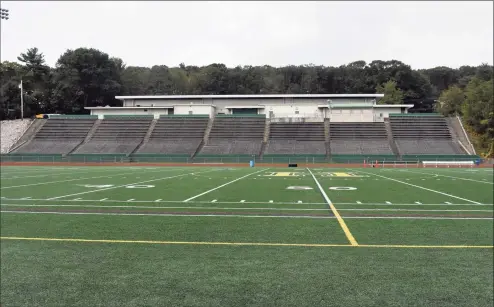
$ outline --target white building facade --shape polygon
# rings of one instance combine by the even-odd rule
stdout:
[[[310,121],[322,121],[326,118],[333,122],[364,122],[383,121],[392,113],[406,113],[414,105],[379,105],[378,101],[385,95],[381,94],[281,94],[279,95],[184,95],[148,96],[116,96],[116,99],[122,100],[122,107],[87,107],[91,114],[103,119],[105,115],[153,115],[156,119],[161,115],[207,115],[212,118],[217,114],[253,114],[264,115],[274,121],[295,121],[299,120]]]

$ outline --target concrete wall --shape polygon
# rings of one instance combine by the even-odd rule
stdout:
[[[168,114],[168,110],[166,109],[146,109],[147,111],[137,109],[131,110],[133,109],[122,109],[104,108],[106,109],[101,109],[91,110],[91,115],[97,115],[99,119],[100,118],[103,118],[103,115],[154,115],[156,119],[157,118],[158,118],[160,114]]]
[[[198,105],[194,104],[196,105],[180,105],[174,106],[174,114],[187,115],[206,115],[213,116],[214,112],[214,107],[213,107],[209,105]]]
[[[350,108],[346,109],[345,107],[341,109],[332,109],[328,112],[329,116],[331,122],[373,122],[374,120],[373,110],[370,108],[366,109]]]

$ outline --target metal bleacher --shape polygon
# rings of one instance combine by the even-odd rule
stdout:
[[[427,154],[435,154],[460,155],[465,153],[457,143],[453,141],[446,119],[440,115],[430,114],[422,115],[404,114],[390,116],[390,122],[392,133],[398,149],[402,155]]]
[[[66,154],[71,151],[83,141],[91,128],[97,119],[77,119],[55,118],[49,118],[46,122],[35,135],[33,139],[20,147],[13,152],[16,154],[28,153],[33,154]]]
[[[206,128],[210,117],[205,117],[161,117],[157,122],[148,142],[141,147],[138,151],[139,154],[150,153],[170,154],[174,155],[178,154],[191,156],[196,151],[203,139]]]
[[[338,123],[330,123],[330,142],[331,154],[385,154],[393,154],[392,150],[388,141],[384,122],[340,122]]]
[[[205,144],[199,154],[200,155],[240,154],[243,155],[259,155],[261,150],[265,126],[265,117],[261,116],[217,116],[214,121],[207,144]]]
[[[326,153],[324,126],[324,122],[306,122],[302,123],[271,123],[269,139],[264,152],[265,155],[275,155],[279,154],[290,155],[301,155],[306,154],[325,155]]]
[[[78,148],[73,154],[129,154],[139,146],[147,132],[153,118],[151,117],[132,117],[127,116],[123,117],[104,118],[89,141]]]

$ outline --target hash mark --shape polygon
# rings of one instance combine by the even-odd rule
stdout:
[[[415,202],[415,204],[419,204],[419,205],[423,203],[419,202]]]
[[[363,204],[359,201],[357,201],[357,204]]]
[[[387,201],[386,200],[386,204],[393,204],[391,202]]]
[[[210,201],[214,203],[214,202],[218,202],[217,201],[215,198],[214,200]]]
[[[246,201],[244,200],[239,201],[242,203],[243,203]]]
[[[161,201],[161,199],[157,199],[157,200],[154,201],[157,202]]]
[[[99,201],[104,201],[108,199],[109,198],[104,198]]]
[[[302,203],[302,201],[300,200],[296,203]]]
[[[72,200],[75,200],[73,201],[81,200],[81,198],[77,198]]]
[[[130,200],[126,200],[129,201],[134,201],[134,199],[128,199]]]
[[[273,203],[273,200],[269,200],[269,203]]]
[[[453,204],[450,202],[445,202],[445,204]]]

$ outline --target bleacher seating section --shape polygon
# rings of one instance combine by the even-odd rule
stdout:
[[[155,126],[148,142],[141,147],[138,151],[138,153],[152,153],[190,155],[194,154],[202,141],[208,124],[209,118],[207,117],[161,117]]]
[[[330,146],[332,154],[373,154],[393,154],[392,150],[388,141],[385,126],[383,122],[356,123],[350,122],[343,122],[339,123],[330,123]]]
[[[324,126],[324,122],[306,122],[304,123],[271,123],[270,128],[270,136],[265,151],[265,155],[279,154],[292,155],[310,154],[325,155],[326,153]]]
[[[247,117],[238,116],[226,117],[217,116],[214,121],[213,126],[209,135],[209,139],[208,143],[204,145],[199,155],[239,154],[250,155],[259,155],[261,150],[265,126],[265,117]]]
[[[266,161],[327,161],[325,129],[324,122],[274,122],[270,124],[268,141],[262,153],[266,119],[262,116],[217,116],[214,120],[208,139],[204,140],[209,121],[209,116],[163,116],[154,123],[152,116],[108,116],[95,126],[96,116],[68,116],[48,119],[31,140],[10,153],[23,161],[38,159],[34,155],[57,155],[56,159],[72,158],[84,161],[120,161],[132,153],[130,157],[136,161],[193,161],[212,161],[220,156],[225,161],[249,161],[253,155],[260,156]],[[459,159],[468,157],[451,135],[448,124],[443,116],[431,114],[405,114],[390,116],[389,122],[393,139],[401,156],[394,156],[388,138],[385,124],[381,122],[359,123],[336,122],[329,123],[329,145],[332,160],[345,162],[358,161],[392,161],[396,158],[406,161],[415,161],[423,159]],[[151,124],[157,123],[150,132]],[[50,156],[45,159],[55,159]]]
[[[69,153],[71,151],[82,142],[93,125],[96,119],[66,119],[52,118],[47,121],[36,134],[33,139],[16,150],[15,153],[63,154]]]
[[[101,123],[89,141],[77,149],[74,153],[77,154],[84,154],[95,153],[99,154],[108,153],[131,153],[143,140],[148,130],[153,118],[151,117],[117,117],[113,118],[103,119]]]
[[[401,154],[405,155],[424,154],[451,154],[449,155],[465,154],[458,144],[453,141],[445,118],[439,115],[408,115],[396,115],[390,116],[390,120],[391,128],[397,147]]]

